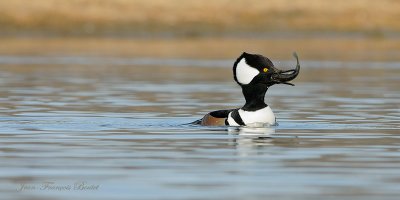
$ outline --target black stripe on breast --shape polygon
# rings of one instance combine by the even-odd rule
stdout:
[[[237,124],[241,125],[245,125],[245,124],[242,119],[237,109],[231,112],[232,119],[233,118]]]

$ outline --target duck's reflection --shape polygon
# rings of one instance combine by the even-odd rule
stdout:
[[[275,128],[267,127],[228,127],[228,133],[237,136],[231,140],[233,146],[234,145],[238,151],[236,152],[241,156],[248,156],[252,155],[257,154],[259,148],[262,148],[266,146],[274,146],[272,137],[275,132]]]
[[[231,144],[236,148],[238,155],[243,156],[250,156],[262,154],[276,154],[279,148],[287,146],[296,146],[298,142],[297,137],[293,136],[288,136],[280,135],[276,134],[276,126],[271,126],[269,127],[228,127],[228,133],[235,136],[235,137],[230,140]]]
[[[275,134],[275,128],[268,126],[252,126],[254,127],[248,126],[242,126],[240,127],[228,127],[228,133],[242,136],[248,136],[261,137],[268,138],[272,137],[273,134]]]

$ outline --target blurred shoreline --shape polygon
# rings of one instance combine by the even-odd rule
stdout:
[[[398,56],[400,52],[400,39],[394,39],[380,38],[376,39],[366,38],[333,38],[327,39],[323,37],[295,38],[238,38],[216,37],[194,38],[172,38],[168,39],[158,38],[109,38],[89,37],[85,38],[79,37],[70,37],[66,38],[0,38],[0,55],[58,56],[62,55],[69,56],[94,56],[117,57],[163,58],[176,58],[231,59],[236,57],[244,51],[263,54],[273,59],[288,60],[292,60],[292,52],[296,50],[302,60],[336,60],[359,61],[399,61]]]
[[[335,1],[309,0],[247,0],[217,0],[213,1],[181,0],[71,0],[67,1],[51,0],[15,0],[11,1],[0,1],[0,55],[27,55],[50,56],[54,55],[142,57],[161,58],[183,58],[232,59],[244,51],[261,53],[275,59],[290,60],[292,51],[297,51],[302,59],[317,60],[331,60],[398,61],[400,49],[400,1],[388,0],[375,1],[363,0],[339,0]]]
[[[225,0],[205,1],[187,0],[183,1],[177,0],[83,0],[60,1],[56,0],[15,0],[11,1],[0,1],[0,37],[135,37],[139,38],[158,37],[165,38],[180,37],[265,37],[276,35],[354,35],[376,38],[387,37],[398,37],[400,30],[400,12],[400,2],[391,0],[370,1],[366,0],[340,0],[334,1],[300,0],[296,1],[284,0],[271,0],[267,1],[259,0],[239,0],[233,1]]]

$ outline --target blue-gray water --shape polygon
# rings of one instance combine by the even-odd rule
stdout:
[[[233,81],[231,71],[232,60],[155,59],[147,58],[140,59],[89,57],[74,57],[0,56],[0,190],[2,199],[194,199],[380,199],[398,199],[400,194],[400,62],[374,62],[308,61],[301,60],[302,70],[293,87],[284,85],[274,86],[267,92],[266,101],[274,111],[280,126],[264,129],[237,129],[222,127],[205,127],[185,125],[212,110],[237,107],[244,104],[240,89]],[[288,68],[295,63],[291,61],[275,62]]]

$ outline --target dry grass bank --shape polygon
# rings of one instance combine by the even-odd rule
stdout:
[[[377,1],[363,0],[337,0],[333,1],[325,0],[229,0],[200,1],[196,0],[70,0],[66,1],[54,0],[13,0],[11,1],[0,1],[0,33],[5,34],[34,33],[49,33],[69,35],[73,34],[77,35],[128,34],[166,33],[179,34],[218,34],[264,32],[279,31],[320,31],[349,32],[365,32],[374,34],[384,32],[400,32],[400,1],[394,0],[381,0]]]
[[[398,61],[400,49],[400,39],[371,39],[361,38],[357,39],[351,38],[335,38],[327,40],[324,38],[281,38],[275,39],[239,38],[219,38],[205,37],[203,38],[194,38],[156,39],[90,38],[38,38],[34,39],[24,38],[18,38],[12,39],[8,38],[0,39],[0,55],[26,55],[30,56],[41,55],[64,55],[120,57],[144,57],[167,58],[188,58],[231,59],[235,58],[243,51],[263,54],[274,60],[279,59],[293,59],[291,55],[292,51],[297,51],[302,60],[346,60],[387,61]]]

